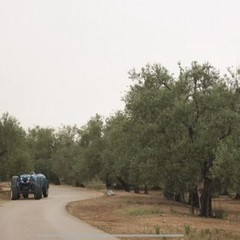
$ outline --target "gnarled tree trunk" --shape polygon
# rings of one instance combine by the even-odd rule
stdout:
[[[236,193],[235,198],[236,200],[240,200],[240,193]]]
[[[148,194],[148,187],[145,183],[144,188],[144,194]]]
[[[107,189],[111,189],[112,185],[112,183],[110,179],[109,180],[109,175],[111,174],[106,174],[105,182],[106,186]]]
[[[212,183],[211,179],[207,178],[204,178],[203,187],[201,192],[200,201],[201,206],[200,207],[200,216],[205,217],[211,217],[213,216],[212,209],[212,194],[211,183]]]
[[[134,192],[138,194],[140,193],[140,190],[138,186],[134,186]]]
[[[199,198],[197,190],[197,188],[194,188],[196,189],[190,191],[189,194],[188,204],[192,206],[191,207],[192,214],[194,214],[194,208],[198,208],[200,207],[199,202]]]
[[[130,192],[130,188],[129,184],[124,181],[121,177],[118,176],[116,177],[117,179],[120,183],[124,189],[125,191]]]

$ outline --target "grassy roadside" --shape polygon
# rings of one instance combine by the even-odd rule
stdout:
[[[98,228],[106,232],[113,234],[184,234],[184,239],[202,240],[228,239],[233,240],[240,239],[240,231],[239,227],[240,219],[240,202],[227,198],[221,198],[214,201],[214,208],[223,211],[222,219],[215,219],[201,218],[196,216],[192,216],[189,207],[183,204],[167,201],[158,193],[150,193],[149,195],[129,193],[118,191],[114,197],[105,196],[95,199],[71,203],[67,206],[67,210],[73,215]]]

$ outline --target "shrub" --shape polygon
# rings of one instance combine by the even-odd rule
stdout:
[[[225,210],[221,209],[215,209],[214,212],[214,216],[219,219],[222,219],[227,218],[228,214]]]

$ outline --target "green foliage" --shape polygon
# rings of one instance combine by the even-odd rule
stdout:
[[[53,149],[52,156],[52,172],[54,176],[58,176],[63,182],[70,184],[75,184],[78,179],[75,168],[77,160],[78,152],[77,142],[79,139],[79,131],[77,127],[64,126],[60,128],[57,131],[54,135]]]
[[[78,151],[79,155],[77,157],[76,168],[76,172],[80,178],[81,181],[89,181],[95,178],[95,177],[99,177],[102,167],[103,139],[102,141],[103,135],[103,121],[100,115],[97,114],[95,117],[91,118],[87,124],[81,128],[79,132]]]
[[[12,175],[16,175],[23,171],[27,171],[31,169],[32,165],[27,146],[26,138],[26,134],[24,130],[20,126],[16,119],[12,117],[8,114],[4,114],[0,120],[0,180],[8,180]]]
[[[131,143],[132,141],[129,135],[131,131],[129,122],[128,118],[125,113],[121,112],[117,112],[114,116],[108,118],[105,125],[103,129],[103,143],[104,149],[102,155],[102,160],[101,177],[103,181],[108,180],[112,182],[115,181],[116,176],[120,176],[126,180],[130,179],[129,178],[129,173],[130,155],[131,157],[130,149],[132,145]]]
[[[191,227],[189,225],[185,225],[184,228],[186,236],[187,235],[189,235],[191,231]]]
[[[54,147],[55,136],[54,135],[54,129],[50,128],[42,128],[38,126],[32,129],[29,129],[27,136],[27,140],[28,146],[29,151],[33,160],[33,166],[32,171],[38,172],[42,172],[43,173],[49,178],[52,172],[51,170],[52,168],[52,158]]]
[[[214,216],[219,219],[223,219],[227,218],[228,214],[224,209],[220,208],[218,209],[214,209]]]
[[[100,179],[108,185],[120,179],[124,182],[136,188],[141,187],[161,187],[166,192],[171,193],[175,196],[183,196],[187,192],[194,189],[199,182],[209,182],[209,189],[205,189],[205,204],[214,192],[213,184],[220,185],[218,192],[224,189],[240,193],[240,182],[239,178],[240,164],[240,137],[240,92],[239,87],[240,71],[233,72],[229,70],[229,74],[221,76],[217,70],[208,63],[204,64],[193,62],[190,67],[184,68],[179,64],[179,76],[175,77],[165,68],[158,64],[144,66],[138,73],[135,69],[129,72],[129,76],[133,83],[124,97],[125,105],[124,111],[117,112],[104,121],[98,114],[93,117],[83,127],[67,126],[58,129],[35,127],[26,133],[20,126],[17,120],[5,113],[0,120],[0,179],[6,179],[20,172],[33,170],[42,172],[51,177],[56,176],[66,183],[72,184],[89,182],[94,179]],[[201,214],[209,216],[211,212],[202,211]],[[206,206],[205,210],[211,208]]]
[[[161,227],[159,225],[155,225],[157,226],[154,226],[155,234],[160,234]]]

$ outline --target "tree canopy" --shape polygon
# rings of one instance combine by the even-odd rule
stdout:
[[[239,69],[222,76],[210,63],[202,64],[193,61],[190,67],[183,68],[179,63],[179,75],[176,77],[160,64],[147,65],[139,71],[133,69],[128,73],[133,82],[124,97],[125,107],[124,111],[119,111],[105,119],[97,114],[93,117],[83,126],[65,126],[58,129],[38,127],[25,131],[14,117],[4,114],[0,120],[0,180],[8,179],[13,175],[32,170],[44,172],[52,181],[56,178],[70,184],[83,184],[95,178],[102,180],[108,188],[114,183],[120,183],[128,192],[132,188],[137,192],[143,187],[146,193],[148,188],[162,188],[166,197],[179,201],[185,201],[184,196],[187,191],[191,197],[198,192],[199,202],[190,201],[192,205],[198,205],[202,216],[213,216],[211,201],[214,195],[228,191],[240,193],[240,179],[239,175],[240,163],[240,140],[239,136],[240,122],[240,110]]]

